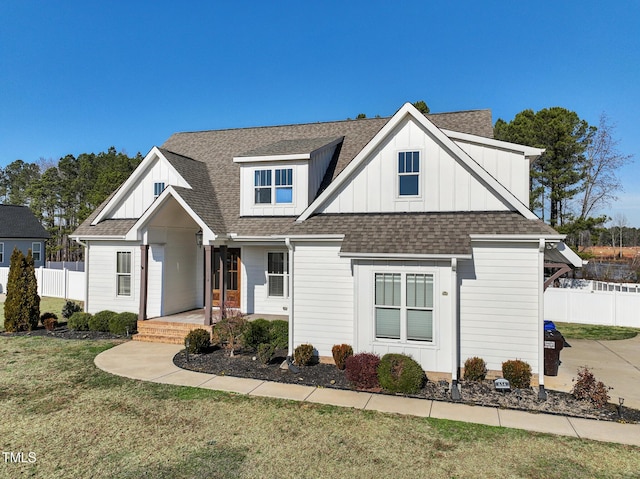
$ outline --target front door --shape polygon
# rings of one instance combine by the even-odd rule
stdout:
[[[227,248],[226,271],[226,306],[233,308],[240,308],[240,304],[241,296],[240,297],[241,280],[240,275],[241,269],[240,248]],[[213,268],[213,281],[214,285],[213,292],[213,306],[220,307],[220,285],[220,249],[214,249]]]

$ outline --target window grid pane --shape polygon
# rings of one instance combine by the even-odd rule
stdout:
[[[395,339],[400,339],[400,309],[390,308],[385,308],[375,307],[376,319],[376,337],[380,338]]]
[[[408,310],[407,311],[407,340],[432,341],[433,337],[433,311],[425,310]]]
[[[117,273],[122,274],[131,274],[131,252],[117,252]]]
[[[258,204],[270,204],[271,202],[271,188],[255,188],[255,203]]]
[[[292,188],[290,187],[277,187],[276,190],[276,203],[292,203]]]
[[[375,287],[376,305],[393,306],[400,306],[401,298],[401,275],[396,273],[377,273],[375,276]]]

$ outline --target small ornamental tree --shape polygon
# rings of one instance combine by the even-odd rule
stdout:
[[[4,308],[5,316],[4,328],[7,332],[29,331],[37,327],[40,316],[40,298],[37,293],[37,284],[33,259],[30,249],[26,258],[19,249],[14,248],[11,258],[7,287],[7,295]]]

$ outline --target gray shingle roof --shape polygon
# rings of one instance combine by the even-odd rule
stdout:
[[[304,154],[308,154],[324,146],[341,139],[343,137],[331,137],[327,138],[315,138],[288,140],[282,140],[272,144],[266,145],[245,153],[238,155],[240,157],[267,156],[278,155]]]
[[[25,206],[7,205],[0,205],[0,238],[7,238],[47,239],[51,236],[44,228],[29,208]]]

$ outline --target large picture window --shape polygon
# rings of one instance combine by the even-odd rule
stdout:
[[[267,268],[268,290],[268,296],[273,297],[288,297],[288,254],[285,252],[268,252]]]
[[[254,173],[254,197],[255,204],[289,204],[293,203],[293,168],[285,168],[283,169],[273,169],[256,170]]]
[[[419,151],[411,151],[409,152],[399,152],[398,161],[398,179],[399,183],[398,192],[399,196],[417,196],[421,193],[419,192],[420,164],[420,158]]]
[[[132,252],[120,251],[117,254],[117,268],[116,272],[117,292],[117,296],[131,296],[131,285],[132,283],[131,278]]]
[[[434,290],[434,278],[432,274],[403,273],[375,273],[375,337],[381,339],[388,339],[432,342],[433,338]]]

